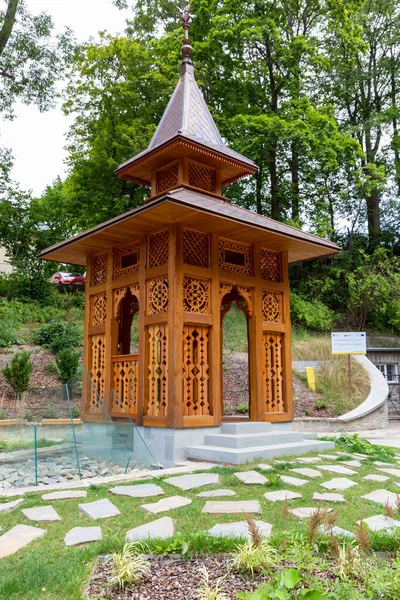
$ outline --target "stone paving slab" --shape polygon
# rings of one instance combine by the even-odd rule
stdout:
[[[13,554],[37,538],[42,537],[46,532],[46,530],[26,525],[18,524],[0,537],[0,558],[4,558]]]
[[[353,459],[355,460],[341,461],[339,463],[349,467],[361,467],[361,462],[357,459]]]
[[[165,482],[173,486],[185,491],[191,490],[196,488],[205,486],[218,484],[219,480],[219,475],[211,473],[202,473],[196,474],[184,475],[167,479],[165,479]]]
[[[172,537],[174,534],[174,525],[171,517],[164,517],[137,527],[132,529],[127,532],[125,539],[128,542],[139,540],[152,539],[166,539]]]
[[[392,467],[392,468],[396,466],[395,464],[381,461],[374,461],[374,464],[378,466],[385,467]]]
[[[49,505],[47,506],[43,506],[25,509],[22,509],[21,511],[27,519],[37,522],[43,522],[60,521],[61,518],[54,508]]]
[[[300,462],[308,464],[312,464],[315,463],[320,462],[323,460],[319,457],[301,457],[296,459],[296,462]]]
[[[286,484],[291,485],[297,487],[301,487],[309,483],[310,483],[310,481],[294,477],[283,475],[279,478]]]
[[[108,491],[116,495],[126,496],[136,498],[142,498],[154,496],[164,495],[164,490],[160,486],[153,484],[140,484],[142,485],[128,486],[116,486]]]
[[[264,494],[264,498],[273,502],[289,500],[300,498],[302,498],[302,495],[298,493],[287,490],[276,490],[278,491],[268,492]]]
[[[232,490],[226,489],[217,489],[219,490],[205,491],[200,493],[195,497],[202,498],[215,497],[219,497],[236,496],[236,492]]]
[[[302,507],[298,508],[290,509],[290,512],[295,516],[296,516],[301,519],[308,518],[315,512],[319,510],[319,508],[317,507]],[[324,509],[328,512],[330,512],[333,510],[331,509]]]
[[[18,506],[25,500],[20,498],[10,502],[4,503],[0,503],[0,513],[10,512],[11,511]]]
[[[358,473],[357,472],[346,467],[344,467],[338,464],[339,465],[319,465],[318,468],[322,470],[339,474],[348,475],[355,475]]]
[[[383,472],[396,477],[400,477],[400,469],[390,468],[378,468],[378,471]]]
[[[383,515],[375,515],[361,520],[368,526],[371,531],[376,532],[384,530],[388,533],[393,533],[393,530],[400,527],[400,521],[395,520],[387,516]],[[360,520],[356,523],[359,524]]]
[[[212,527],[208,532],[208,534],[214,537],[222,537],[248,539],[251,537],[248,524],[245,520],[240,522],[236,522],[217,524]],[[265,538],[270,536],[272,529],[272,525],[263,521],[255,521],[255,523],[261,536]]]
[[[42,500],[48,500],[50,501],[55,500],[59,500],[79,498],[87,498],[87,491],[83,490],[67,490],[65,491],[53,492],[46,494],[42,495]]]
[[[152,514],[156,514],[185,506],[186,506],[192,503],[191,499],[177,495],[178,496],[174,496],[162,499],[155,503],[141,505],[140,509],[141,508]]]
[[[290,471],[294,472],[301,475],[311,478],[321,477],[322,476],[321,472],[315,469],[306,467],[304,468],[298,468],[290,469]]]
[[[340,536],[345,537],[349,539],[355,539],[356,535],[353,533],[338,526],[331,527],[327,525],[323,525],[318,528],[321,533],[325,535],[329,535]]]
[[[372,501],[376,503],[385,505],[388,504],[391,508],[396,508],[397,504],[397,494],[383,489],[378,489],[366,495],[362,496],[362,498]]]
[[[258,468],[265,471],[272,470],[273,470],[273,467],[271,465],[263,464],[258,464],[257,467]]]
[[[100,541],[102,540],[102,535],[101,528],[97,526],[92,527],[76,527],[72,529],[65,535],[64,540],[65,546],[69,547],[91,542]]]
[[[317,455],[323,459],[326,459],[333,460],[337,459],[337,455],[325,454],[319,454]]]
[[[315,492],[313,495],[313,500],[323,501],[330,502],[346,502],[345,498],[341,494],[335,493],[321,493]]]
[[[202,511],[203,513],[216,514],[249,514],[254,513],[261,514],[261,510],[260,503],[256,500],[243,500],[241,501],[207,501]]]
[[[326,489],[331,490],[337,490],[342,491],[350,488],[356,485],[358,485],[357,483],[347,478],[334,478],[326,482],[319,484]]]
[[[111,503],[109,499],[102,499],[89,503],[83,504],[79,504],[78,507],[81,512],[92,519],[107,518],[119,515],[121,514],[117,507]]]
[[[370,474],[364,477],[363,476],[363,480],[369,481],[382,482],[388,481],[390,478],[383,475],[374,474]]]
[[[268,481],[266,477],[256,471],[251,471],[234,473],[235,477],[245,484],[259,484],[263,485]]]

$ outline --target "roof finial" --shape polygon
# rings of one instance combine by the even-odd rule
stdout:
[[[183,64],[191,64],[191,55],[193,52],[193,48],[192,48],[188,33],[192,23],[191,7],[189,4],[189,0],[184,0],[184,8],[182,9],[178,7],[178,11],[180,16],[183,28],[185,32],[185,36],[183,44],[181,51],[183,58]]]

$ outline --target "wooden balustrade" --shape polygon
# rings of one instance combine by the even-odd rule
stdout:
[[[115,392],[113,395],[111,405],[111,415],[125,417],[127,412],[132,419],[137,418],[138,388],[138,354],[130,354],[128,355],[120,355],[112,357],[113,367],[113,387]]]

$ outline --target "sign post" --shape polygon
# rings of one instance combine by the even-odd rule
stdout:
[[[348,379],[349,391],[351,391],[351,354],[366,355],[366,332],[332,332],[332,354],[337,355],[348,355]]]

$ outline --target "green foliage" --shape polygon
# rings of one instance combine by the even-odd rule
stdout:
[[[268,600],[272,599],[289,600],[292,598],[301,598],[311,600],[328,600],[328,598],[323,592],[313,589],[308,589],[303,586],[304,579],[300,572],[294,568],[288,568],[281,573],[274,582],[261,586],[255,591],[249,594],[238,592],[237,597],[243,600]]]
[[[379,460],[383,462],[395,462],[394,460],[395,450],[381,446],[373,444],[367,440],[360,439],[358,434],[354,434],[342,433],[339,437],[329,438],[324,438],[335,442],[338,448],[350,454],[353,453],[357,453],[364,454],[374,460]]]
[[[199,600],[229,600],[228,596],[224,593],[225,579],[224,577],[218,578],[216,582],[211,586],[209,579],[209,573],[204,565],[201,569],[201,577],[199,586],[196,592],[196,598]]]
[[[316,409],[320,410],[328,407],[329,405],[329,404],[328,400],[324,399],[325,400],[317,400],[315,403],[315,405]]]
[[[65,384],[76,376],[80,358],[80,352],[78,352],[69,347],[65,347],[59,351],[57,355],[55,360],[60,381]]]
[[[109,582],[111,586],[118,586],[119,589],[129,589],[150,575],[150,567],[149,560],[140,551],[140,546],[136,543],[126,543],[121,552],[115,553],[111,556],[112,566],[112,577]]]
[[[27,412],[24,416],[24,419],[29,422],[32,422],[33,420],[33,414],[31,412]]]
[[[81,414],[81,411],[79,407],[75,405],[72,405],[71,408],[71,416],[73,419],[77,419],[80,418]]]
[[[242,404],[237,404],[235,408],[236,412],[240,414],[245,414],[248,412],[249,408],[248,404],[244,403]]]
[[[28,390],[30,378],[33,370],[33,365],[30,361],[30,352],[20,352],[15,355],[9,364],[2,370],[2,372],[7,382],[11,387],[15,395],[19,395]]]
[[[8,416],[7,410],[3,409],[0,409],[0,420],[5,420],[9,417]]]
[[[256,573],[269,570],[276,565],[278,558],[277,550],[272,547],[268,541],[264,539],[258,544],[250,537],[246,542],[237,546],[235,551],[232,555],[230,561],[231,568],[239,572],[249,573],[252,577]]]
[[[291,314],[292,322],[296,325],[304,326],[312,330],[329,331],[332,327],[334,315],[333,311],[320,301],[316,300],[310,302],[292,291],[291,296]]]
[[[48,402],[43,413],[43,418],[49,419],[53,419],[57,418],[57,401],[54,399]]]
[[[36,331],[33,336],[33,339],[35,343],[51,350],[54,354],[58,354],[62,350],[66,348],[74,348],[82,344],[82,336],[81,332],[75,323],[67,324],[69,323],[53,321],[43,326]]]

